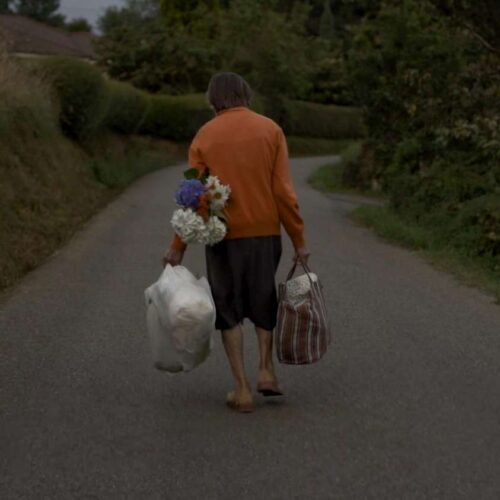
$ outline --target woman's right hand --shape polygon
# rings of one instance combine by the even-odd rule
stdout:
[[[301,262],[307,265],[309,257],[310,257],[311,253],[308,249],[307,247],[302,247],[296,249],[294,257],[294,262]]]
[[[170,248],[167,251],[162,258],[162,263],[164,268],[168,263],[172,266],[182,265],[181,264],[184,256],[184,252]]]

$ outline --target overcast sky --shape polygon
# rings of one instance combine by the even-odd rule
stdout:
[[[77,17],[83,17],[89,20],[95,26],[96,21],[103,13],[106,7],[123,4],[121,0],[61,0],[60,12],[70,19]]]

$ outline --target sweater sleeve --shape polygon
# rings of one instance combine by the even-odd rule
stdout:
[[[188,157],[188,162],[191,168],[195,168],[199,170],[200,174],[204,172],[207,167],[203,160],[200,149],[199,142],[195,136],[189,148]],[[176,233],[171,242],[170,248],[174,250],[181,251],[185,251],[187,246]]]
[[[280,126],[278,134],[278,141],[275,159],[272,182],[272,187],[274,196],[278,209],[279,216],[282,223],[293,244],[296,249],[305,246],[304,233],[304,223],[300,213],[297,197],[292,182],[289,169],[289,163],[287,143],[283,131]]]

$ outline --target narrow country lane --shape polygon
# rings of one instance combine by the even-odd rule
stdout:
[[[258,409],[253,415],[232,414],[223,403],[231,381],[218,335],[215,352],[204,365],[189,374],[169,376],[152,369],[145,327],[144,290],[161,272],[160,257],[170,237],[168,222],[173,206],[172,196],[184,166],[163,169],[141,179],[97,216],[65,247],[0,301],[0,499],[312,499],[361,500],[446,499],[495,500],[500,498],[500,307],[488,296],[460,284],[452,277],[436,270],[412,253],[385,243],[346,217],[355,202],[348,197],[325,197],[308,186],[305,178],[328,158],[293,159],[292,166],[313,256],[311,264],[324,281],[335,339],[329,353],[319,364],[305,367],[277,367],[288,396],[280,403],[257,398]],[[186,263],[194,272],[205,273],[202,247],[189,249]],[[256,340],[248,324],[246,330],[248,367],[255,381],[255,356]],[[288,238],[279,279],[288,271],[292,254]]]

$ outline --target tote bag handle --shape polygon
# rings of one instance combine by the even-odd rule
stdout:
[[[297,266],[299,262],[307,275],[310,282],[311,286],[313,285],[313,281],[310,275],[311,271],[307,264],[300,258],[294,262],[294,263],[288,275],[286,280],[287,282],[291,280],[296,270]]]

